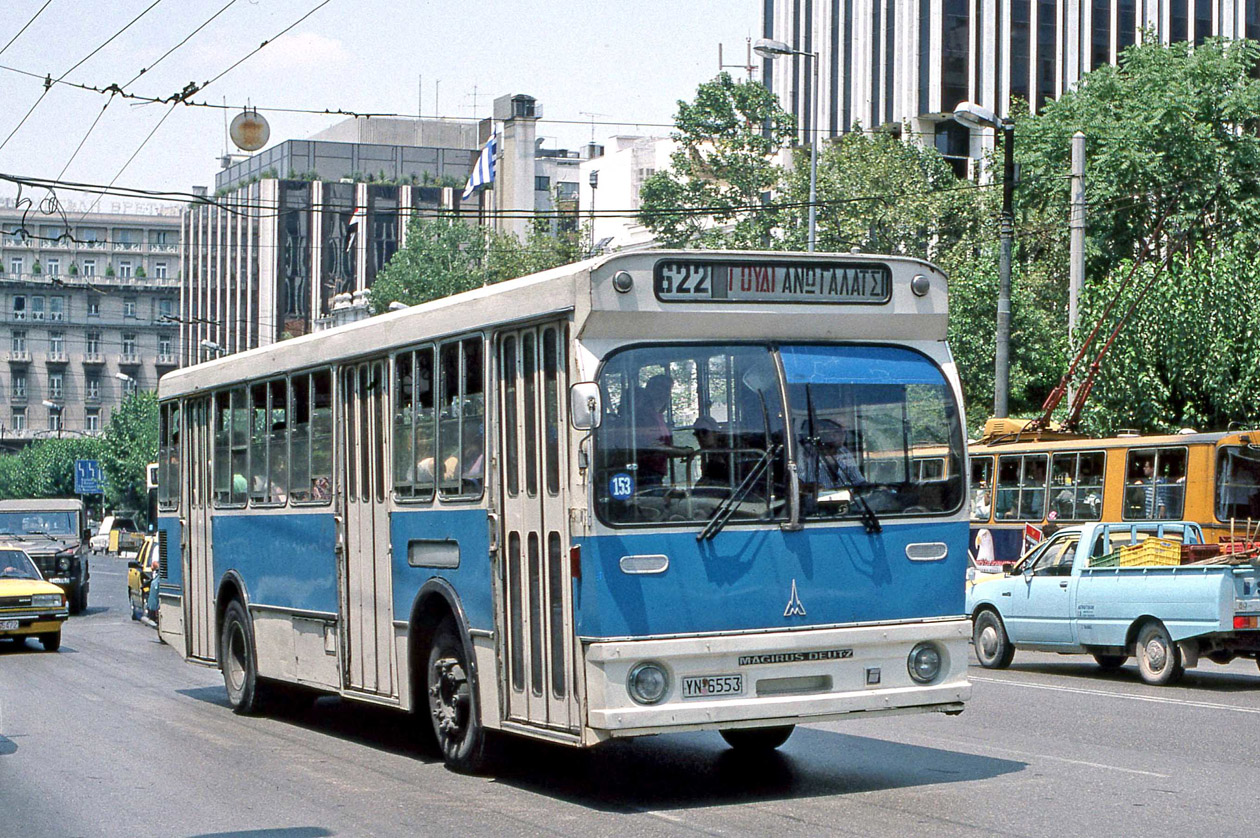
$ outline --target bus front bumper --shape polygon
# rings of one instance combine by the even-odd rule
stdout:
[[[643,640],[596,641],[586,645],[588,726],[598,739],[692,730],[766,726],[823,721],[857,713],[960,712],[971,693],[966,679],[970,620],[959,618],[911,623]],[[632,699],[628,681],[632,669],[648,661],[665,671],[668,684],[661,700],[647,705]],[[926,642],[940,654],[940,672],[927,683],[917,683],[909,673],[911,651]],[[726,694],[705,694],[715,689]]]

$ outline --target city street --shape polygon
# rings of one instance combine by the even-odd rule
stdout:
[[[492,777],[460,777],[412,743],[406,716],[327,698],[279,716],[246,718],[231,714],[218,671],[187,665],[148,628],[130,620],[125,601],[125,561],[101,556],[94,560],[91,609],[67,624],[60,654],[45,654],[34,641],[0,649],[0,806],[9,836],[328,836],[561,834],[582,835],[768,834],[917,835],[1246,835],[1253,832],[1251,779],[1260,771],[1260,672],[1250,660],[1192,670],[1177,687],[1160,689],[1142,685],[1132,664],[1116,675],[1101,675],[1090,659],[1019,653],[1011,670],[996,673],[973,666],[974,698],[962,717],[915,716],[849,721],[800,728],[776,756],[747,763],[728,750],[716,734],[692,734],[616,743],[585,753],[520,741],[506,747],[501,767]]]

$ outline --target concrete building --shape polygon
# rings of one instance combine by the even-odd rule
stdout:
[[[763,34],[807,53],[818,53],[818,136],[834,136],[860,126],[864,129],[907,123],[922,141],[934,143],[947,157],[963,158],[980,152],[965,129],[950,116],[957,103],[970,100],[1005,117],[1015,96],[1037,109],[1075,85],[1087,71],[1115,62],[1120,51],[1139,40],[1143,29],[1150,29],[1162,42],[1201,41],[1210,36],[1260,38],[1260,0],[763,0]],[[801,56],[763,61],[763,79],[798,120],[802,145],[815,128],[810,111],[813,92],[812,60]]]
[[[155,389],[159,375],[176,367],[179,356],[178,302],[179,298],[180,208],[173,206],[135,202],[105,204],[108,212],[86,212],[88,206],[65,205],[54,216],[26,207],[17,208],[11,199],[0,202],[0,318],[4,326],[0,341],[0,439],[8,446],[24,444],[33,438],[60,434],[95,435],[103,430],[111,413],[132,389]]]
[[[593,246],[598,250],[606,252],[636,246],[645,246],[653,241],[653,236],[632,213],[640,209],[640,190],[645,180],[658,171],[669,168],[676,143],[668,137],[646,137],[629,135],[611,137],[604,146],[594,146],[587,159],[581,162],[578,181],[579,194],[578,199],[582,214],[578,223],[591,225]],[[623,211],[614,216],[598,214],[613,210]]]
[[[536,212],[576,202],[577,154],[540,147],[534,125],[541,112],[532,97],[518,95],[496,99],[495,112],[505,118],[465,123],[442,120],[348,119],[307,140],[288,140],[249,158],[224,158],[224,169],[216,177],[214,202],[190,205],[183,218],[185,284],[180,304],[182,363],[189,364],[220,354],[261,346],[364,315],[364,293],[395,251],[405,243],[408,222],[414,216],[456,211],[471,223],[493,223],[524,238]],[[500,132],[500,156],[495,186],[461,200],[462,189],[491,130]]]

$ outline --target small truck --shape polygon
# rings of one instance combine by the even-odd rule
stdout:
[[[1117,669],[1136,656],[1141,679],[1156,686],[1173,682],[1203,657],[1223,665],[1240,656],[1260,662],[1260,574],[1253,559],[1226,554],[1211,558],[1217,547],[1203,544],[1203,536],[1198,524],[1182,521],[1140,523],[1097,523],[1063,528],[1025,554],[1019,562],[1007,567],[1003,576],[974,584],[967,594],[967,609],[973,620],[973,643],[978,660],[986,669],[1009,667],[1016,649],[1091,655],[1104,670]]]

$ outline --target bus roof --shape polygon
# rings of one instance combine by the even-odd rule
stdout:
[[[945,340],[948,320],[946,275],[928,262],[908,257],[864,254],[649,250],[618,253],[567,265],[176,370],[162,377],[158,394],[166,398],[229,385],[274,371],[309,368],[504,324],[572,312],[576,336],[585,340],[623,340],[649,335],[658,340],[749,340],[789,337],[799,340]],[[792,272],[837,274],[887,269],[886,300],[799,302],[799,298],[749,298],[715,300],[666,298],[656,284],[662,263],[697,266],[715,275],[768,271],[784,283]],[[783,325],[767,328],[768,317],[779,317]],[[912,279],[926,278],[912,291]]]
[[[1044,438],[1033,437],[1021,438],[1012,437],[987,440],[974,440],[969,443],[969,449],[973,455],[983,453],[1030,452],[1048,452],[1070,450],[1183,446],[1190,444],[1216,444],[1233,440],[1241,442],[1246,433],[1234,432],[1188,433],[1144,435],[1128,435],[1108,437],[1091,437],[1053,433]]]

